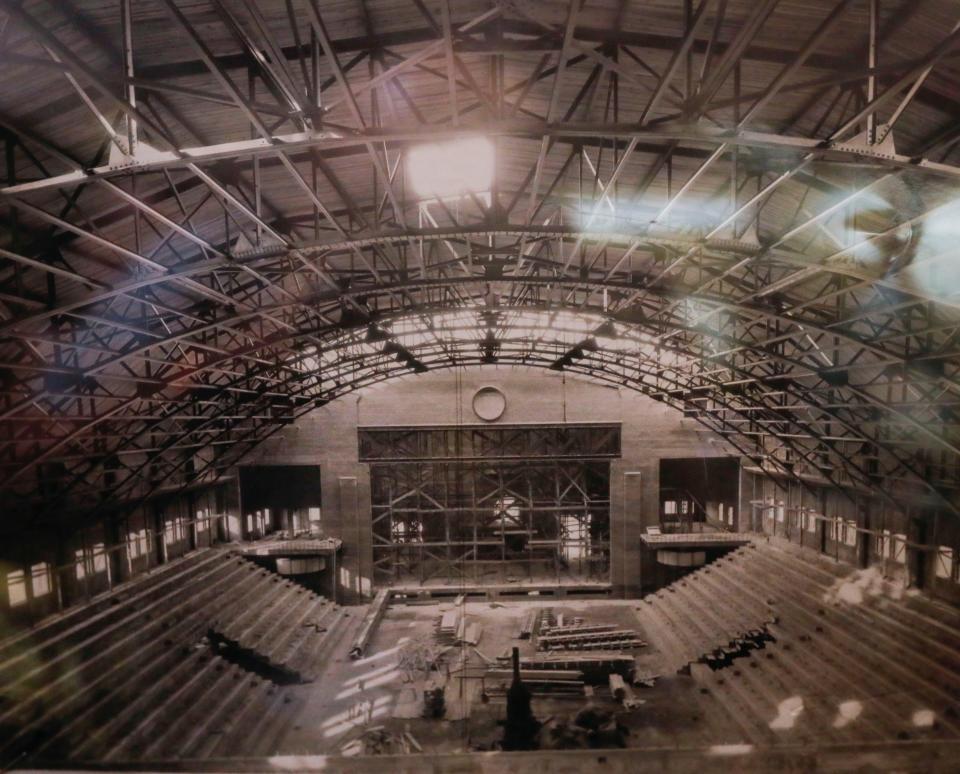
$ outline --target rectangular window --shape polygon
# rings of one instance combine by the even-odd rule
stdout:
[[[209,520],[204,511],[201,510],[197,512],[197,520],[196,527],[198,532],[202,532],[207,530],[209,525]]]
[[[937,553],[936,572],[936,577],[944,579],[952,579],[953,557],[953,551],[951,548],[940,546]]]
[[[893,534],[893,561],[900,563],[905,563],[906,559],[906,535],[902,534]]]
[[[846,523],[845,538],[846,545],[850,547],[856,547],[858,540],[857,522],[854,520],[848,520]]]
[[[676,501],[666,501],[664,504],[664,513],[667,515],[676,515]]]
[[[129,558],[134,559],[139,558],[147,553],[149,547],[148,542],[147,530],[143,528],[137,531],[132,531],[128,532],[128,546]]]
[[[890,530],[883,530],[881,535],[877,537],[877,547],[876,552],[878,556],[885,558],[890,558]]]
[[[138,537],[138,533],[135,531],[128,531],[127,540],[128,557],[131,559],[139,558],[140,554],[140,547]]]
[[[75,564],[76,580],[83,580],[86,576],[85,553],[83,549],[77,549],[75,552]]]
[[[25,572],[21,570],[17,570],[7,573],[7,587],[9,604],[11,608],[27,604],[26,577]]]
[[[781,523],[785,521],[785,507],[782,503],[777,506],[776,513],[776,520]]]
[[[807,515],[807,522],[806,526],[808,532],[815,533],[817,524],[816,512],[811,510]]]
[[[31,586],[34,598],[37,598],[49,594],[51,591],[50,566],[45,562],[34,564],[31,568]]]
[[[106,556],[105,545],[102,543],[98,543],[93,546],[92,552],[93,558],[93,570],[95,573],[106,572]]]

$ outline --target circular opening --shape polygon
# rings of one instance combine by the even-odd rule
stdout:
[[[506,403],[504,395],[497,388],[488,386],[480,389],[476,392],[473,398],[473,409],[476,415],[481,419],[485,421],[494,421],[500,418],[504,412]]]

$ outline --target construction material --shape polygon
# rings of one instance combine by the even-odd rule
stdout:
[[[549,670],[527,669],[520,668],[520,676],[524,683],[535,682],[583,682],[583,672],[572,670]],[[485,672],[485,679],[507,682],[512,679],[513,672],[508,669],[491,668]]]
[[[364,730],[360,736],[342,745],[340,749],[341,754],[348,757],[364,755],[384,755],[407,754],[417,752],[422,752],[422,747],[409,731],[398,733],[390,732],[382,726],[376,726]]]
[[[546,629],[541,632],[541,636],[557,636],[583,634],[607,632],[613,631],[617,629],[617,624],[584,624],[565,625]]]
[[[539,610],[531,610],[525,615],[521,624],[520,630],[518,635],[519,639],[531,639],[535,627],[536,621],[539,616]]]
[[[404,682],[412,683],[429,677],[431,673],[438,671],[443,662],[444,656],[453,646],[439,647],[429,642],[419,641],[411,641],[404,644],[399,650],[397,668],[402,673]]]
[[[552,608],[546,607],[538,610],[537,615],[534,620],[534,624],[531,637],[535,638],[539,636],[541,632],[556,626],[556,620]]]
[[[388,606],[389,600],[389,589],[382,589],[375,597],[365,617],[359,633],[349,652],[351,659],[358,659],[362,657],[383,617]]]
[[[482,635],[483,630],[482,626],[479,622],[475,622],[463,627],[463,634],[459,636],[458,641],[459,642],[474,646],[478,644]]]
[[[635,667],[635,660],[633,656],[617,653],[584,654],[562,653],[521,658],[521,670],[544,670],[577,671],[583,674],[584,681],[589,685],[606,685],[610,674],[619,674],[628,682],[632,680]],[[505,655],[497,659],[501,664],[509,660],[509,656]]]
[[[647,643],[640,638],[634,630],[616,629],[607,631],[557,635],[551,634],[541,635],[537,641],[538,650],[557,650],[561,649],[578,650],[605,649],[626,649],[644,647]]]
[[[460,635],[460,616],[458,610],[454,609],[446,611],[442,614],[437,627],[437,638],[441,643],[454,645]]]

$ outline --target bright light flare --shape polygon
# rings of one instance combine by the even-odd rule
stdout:
[[[494,170],[494,150],[490,141],[482,137],[471,137],[443,143],[423,145],[410,150],[408,154],[408,173],[413,187],[418,194],[424,197],[447,197],[460,195],[470,191],[476,193],[490,191]]]

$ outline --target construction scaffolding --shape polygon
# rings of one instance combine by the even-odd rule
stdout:
[[[619,456],[619,427],[594,425],[559,447],[562,457],[550,459],[540,443],[558,428],[453,428],[398,431],[405,434],[391,450],[391,462],[372,462],[371,469],[375,575],[378,583],[393,584],[406,581],[449,583],[573,582],[609,580],[609,506],[610,458]],[[385,454],[386,437],[376,437],[377,454]],[[482,448],[483,458],[471,456]]]

